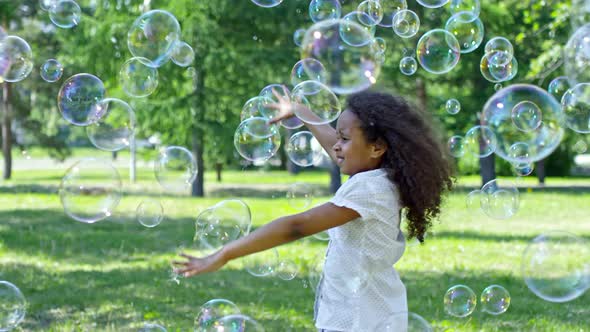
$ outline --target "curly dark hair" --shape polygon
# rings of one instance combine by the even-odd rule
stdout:
[[[420,242],[424,242],[424,236],[426,232],[432,225],[432,220],[439,215],[443,194],[452,189],[454,179],[451,164],[447,155],[433,129],[420,112],[414,109],[402,98],[382,93],[365,91],[350,96],[347,101],[348,110],[355,114],[361,122],[361,128],[367,141],[373,143],[381,139],[388,145],[380,167],[386,170],[390,181],[396,185],[400,193],[402,208],[406,209],[406,217],[408,221],[408,234],[410,238],[416,237]]]

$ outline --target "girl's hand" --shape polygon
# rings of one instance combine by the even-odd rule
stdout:
[[[272,92],[277,102],[268,105],[268,107],[277,110],[278,112],[276,116],[269,120],[269,124],[275,124],[281,121],[295,116],[295,107],[299,111],[303,111],[307,109],[304,105],[293,103],[288,97],[289,93],[284,86],[282,94],[273,89],[272,88]]]
[[[218,270],[228,262],[222,257],[221,251],[220,251],[208,256],[200,258],[189,255],[182,253],[179,255],[187,259],[187,261],[173,261],[172,264],[178,267],[174,269],[174,272],[181,275],[185,277],[190,277],[196,275],[210,272],[214,272]]]

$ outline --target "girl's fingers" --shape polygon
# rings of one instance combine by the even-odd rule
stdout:
[[[191,259],[196,258],[193,256],[189,255],[185,253],[181,253],[178,255],[186,258]]]
[[[172,261],[173,266],[174,265],[178,265],[187,266],[188,264],[188,262],[182,261]]]

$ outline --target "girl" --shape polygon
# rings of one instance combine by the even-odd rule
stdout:
[[[362,92],[348,97],[346,110],[341,113],[335,130],[328,124],[307,126],[343,173],[351,176],[329,202],[296,215],[282,217],[231,243],[212,255],[200,258],[181,254],[187,261],[175,261],[177,272],[187,277],[218,270],[230,260],[261,251],[323,231],[328,230],[330,238],[323,274],[316,293],[315,314],[315,325],[321,331],[375,331],[380,322],[393,313],[408,311],[405,288],[393,266],[404,253],[405,240],[400,228],[401,209],[405,208],[408,236],[422,242],[432,220],[439,215],[442,195],[452,187],[453,180],[449,163],[433,131],[420,115],[401,98],[374,92]],[[289,109],[270,122],[275,122],[293,116],[293,110]],[[288,102],[275,94],[282,104]],[[285,105],[276,105],[277,109]]]

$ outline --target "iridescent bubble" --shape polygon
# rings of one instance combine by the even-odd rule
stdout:
[[[286,197],[290,206],[297,211],[301,211],[306,209],[311,205],[313,198],[313,188],[308,184],[299,182],[291,185],[288,190]]]
[[[477,156],[481,158],[486,157],[490,155],[495,152],[497,145],[497,140],[496,136],[492,130],[487,126],[478,126],[473,127],[466,132],[464,143],[466,152],[474,156]]]
[[[453,14],[461,12],[468,12],[472,13],[475,17],[478,17],[480,13],[481,8],[480,1],[478,0],[451,0],[450,9]]]
[[[341,20],[327,20],[315,24],[307,30],[302,46],[302,58],[313,58],[322,63],[326,71],[326,82],[333,92],[339,94],[349,94],[361,91],[366,89],[376,82],[380,72],[381,66],[372,47],[373,36],[361,25],[351,21]]]
[[[264,332],[265,330],[260,323],[253,319],[247,316],[243,315],[230,315],[222,318],[217,321],[218,326],[212,329],[207,330],[207,332],[216,332],[220,331],[229,332],[240,332],[244,331],[251,332]]]
[[[456,99],[449,99],[445,104],[445,108],[446,112],[452,115],[454,115],[460,112],[461,108],[461,106],[460,102]]]
[[[57,60],[53,59],[49,59],[41,66],[40,71],[40,75],[44,81],[49,82],[54,82],[58,81],[61,77],[63,73],[63,66]]]
[[[194,59],[195,55],[193,48],[187,43],[180,40],[176,42],[170,55],[173,62],[178,65],[182,67],[187,67],[191,65]]]
[[[31,49],[28,43],[22,38],[15,36],[7,36],[0,41],[0,83],[5,82],[18,82],[23,80],[31,73],[33,66],[33,57]]]
[[[376,27],[375,25],[366,25],[361,22],[366,21],[371,19],[367,14],[360,12],[353,11],[344,16],[342,19],[347,24],[340,24],[340,31],[341,39],[349,45],[354,47],[367,45],[367,43],[371,44],[374,39],[373,36],[375,35]],[[362,27],[371,37],[368,41],[365,34],[359,34],[357,31],[358,26]],[[364,17],[364,19],[359,19],[359,17]]]
[[[119,82],[126,94],[132,97],[145,97],[153,93],[156,89],[158,85],[158,70],[148,59],[135,57],[126,61],[121,68],[119,75]]]
[[[138,206],[136,210],[136,217],[138,222],[145,227],[152,228],[160,224],[163,219],[163,215],[164,211],[160,201],[153,199],[144,199]]]
[[[310,80],[317,81],[321,83],[326,84],[326,79],[327,73],[325,67],[318,60],[311,58],[307,58],[299,61],[295,64],[291,72],[291,84],[295,86],[302,82]]]
[[[513,56],[509,64],[503,65],[493,65],[494,60],[489,61],[487,71],[485,67],[485,62],[482,58],[483,65],[481,62],[480,64],[480,70],[485,78],[492,82],[504,82],[510,80],[514,78],[518,72],[518,63],[517,59]],[[489,60],[497,56],[498,53],[488,53],[484,58]],[[490,75],[493,79],[489,79]]]
[[[296,116],[304,122],[317,125],[329,123],[337,119],[341,112],[341,105],[335,94],[326,86],[316,81],[304,81],[296,86],[293,90],[291,96],[292,103],[295,103],[294,112]]]
[[[255,96],[257,97],[250,98],[244,105],[241,112],[240,117],[240,121],[244,121],[244,120],[255,117],[266,117],[261,113],[261,108],[268,107],[269,104],[272,103],[272,100],[265,96]]]
[[[416,59],[410,56],[404,56],[400,61],[400,65],[399,65],[401,73],[408,76],[412,75],[417,71],[417,67],[418,65]]]
[[[379,1],[383,9],[383,16],[382,20],[378,24],[379,26],[384,27],[392,27],[393,23],[393,18],[397,13],[398,11],[408,9],[406,0],[388,0],[386,1]]]
[[[497,91],[501,90],[503,88],[502,84],[498,83],[494,85],[494,90]]]
[[[494,315],[499,315],[507,311],[510,305],[511,297],[508,291],[503,287],[499,285],[490,285],[484,289],[480,297],[480,302],[482,307],[482,311]]]
[[[275,273],[280,279],[285,280],[292,280],[298,275],[299,271],[299,267],[296,263],[291,260],[287,259],[288,260],[281,260],[277,266]]]
[[[75,220],[86,223],[93,223],[104,219],[112,215],[121,198],[121,180],[118,171],[113,167],[111,163],[103,160],[92,158],[86,158],[77,162],[67,170],[61,182],[59,190],[60,199],[65,213],[70,217]]]
[[[246,271],[253,276],[258,277],[263,277],[272,275],[275,271],[279,263],[279,257],[278,252],[275,247],[271,249],[251,255],[245,256],[243,259]]]
[[[302,131],[294,134],[290,137],[285,147],[287,155],[292,162],[299,166],[308,167],[316,164],[322,157],[322,147],[310,131]]]
[[[167,330],[162,326],[158,324],[152,323],[145,323],[143,327],[139,329],[139,332],[166,332]]]
[[[431,326],[424,318],[417,314],[410,312],[397,312],[386,318],[381,321],[377,326],[374,331],[385,332],[395,332],[399,331],[414,332],[432,332],[433,330]]]
[[[446,22],[445,29],[454,35],[457,39],[461,48],[461,53],[469,53],[477,49],[483,40],[484,34],[484,26],[479,17],[470,12],[459,12],[450,17]]]
[[[495,55],[490,58],[491,64],[498,66],[503,66],[509,64],[512,60],[514,52],[513,46],[509,40],[503,37],[494,37],[487,42],[485,46],[485,50],[484,55],[493,54]]]
[[[551,81],[548,87],[548,92],[555,97],[558,102],[562,101],[562,97],[565,92],[571,88],[571,86],[567,77],[565,76],[561,76],[556,78]]]
[[[538,128],[541,124],[542,120],[542,114],[540,109],[535,103],[528,101],[522,101],[514,106],[512,110],[512,120],[515,126],[520,130],[525,132],[534,130]]]
[[[71,0],[57,0],[54,5],[50,7],[49,12],[49,16],[51,21],[57,26],[61,28],[71,28],[78,25],[80,21],[81,17],[81,10],[79,5],[75,1]]]
[[[296,46],[301,46],[303,39],[305,35],[306,30],[302,28],[300,28],[295,31],[293,35],[293,40]]]
[[[498,180],[494,179],[486,183],[481,189],[482,195],[480,196],[481,200],[481,207],[484,213],[491,218],[502,220],[510,218],[518,211],[520,202],[518,189],[513,184],[501,187]]]
[[[270,84],[261,90],[259,96],[267,98],[259,102],[259,106],[262,116],[271,119],[275,117],[278,112],[283,112],[285,108],[291,107],[291,94],[288,88],[282,84]],[[279,123],[284,127],[290,129],[295,129],[303,126],[303,122],[297,117],[294,116],[283,120]],[[280,109],[276,110],[269,106],[266,101],[268,99],[272,103],[280,105]],[[280,95],[281,99],[277,98],[276,94]]]
[[[224,200],[205,210],[198,215],[195,224],[196,229],[194,239],[202,246],[209,249],[215,250],[219,249],[228,243],[248,234],[251,226],[251,212],[249,206],[241,200],[237,199]]]
[[[530,147],[527,143],[521,142],[517,142],[512,145],[511,146],[508,151],[508,154],[511,160],[516,160],[515,164],[519,164],[526,163],[530,160]]]
[[[341,17],[341,6],[339,0],[312,0],[309,5],[309,16],[313,22],[319,22],[325,20],[337,19]]]
[[[442,74],[450,71],[456,66],[460,58],[460,45],[456,38],[448,31],[441,29],[435,29],[427,32],[419,39],[416,52],[417,54],[417,59],[421,66],[427,71],[434,74]]]
[[[99,110],[98,112],[105,114],[99,119],[86,127],[87,135],[93,145],[101,150],[112,151],[117,151],[129,146],[136,124],[135,114],[132,108],[125,102],[121,100],[113,98],[108,98],[99,102],[96,106]]]
[[[420,21],[418,15],[414,12],[410,10],[405,9],[398,11],[392,20],[392,27],[395,34],[403,38],[409,38],[414,36],[419,30],[420,25]]]
[[[562,97],[561,104],[564,114],[564,121],[566,126],[576,132],[585,134],[590,132],[590,83],[580,83],[567,91]]]
[[[450,153],[453,157],[458,158],[462,157],[463,156],[465,152],[464,143],[464,139],[462,136],[456,135],[449,138],[447,145]]]
[[[203,332],[210,331],[209,329],[218,327],[218,320],[224,317],[236,314],[240,314],[239,308],[231,301],[224,299],[213,299],[203,304],[200,309],[195,319],[195,332]],[[216,329],[211,331],[217,331]]]
[[[456,317],[467,317],[474,311],[477,304],[477,298],[475,293],[468,286],[462,285],[456,285],[448,289],[444,297],[444,303],[445,311],[449,314]]]
[[[154,165],[154,171],[156,178],[162,187],[168,190],[175,191],[181,191],[187,189],[193,182],[197,175],[198,170],[196,160],[191,152],[186,148],[178,146],[169,146],[160,151]]]
[[[375,25],[381,22],[384,14],[382,5],[381,5],[380,1],[376,0],[365,0],[358,5],[356,11],[366,15],[359,15],[358,19],[359,19],[362,24],[370,26],[371,25]]]
[[[7,281],[0,281],[0,331],[10,331],[19,325],[25,316],[27,303],[19,288]]]
[[[572,146],[572,150],[578,154],[582,154],[587,151],[588,146],[586,142],[582,139],[580,139]]]
[[[234,145],[238,153],[247,160],[255,162],[263,162],[274,156],[280,146],[281,138],[279,128],[275,125],[269,125],[267,118],[258,117],[254,117],[242,121],[238,127],[234,135]]]
[[[39,3],[40,9],[45,11],[49,11],[52,6],[54,6],[57,1],[58,0],[40,0]]]
[[[376,37],[373,41],[373,45],[374,51],[379,53],[383,53],[386,51],[387,47],[386,41],[382,38],[380,37]]]
[[[497,141],[497,147],[495,153],[501,158],[510,162],[519,163],[524,161],[514,159],[509,156],[509,152],[512,145],[518,142],[526,143],[530,147],[529,158],[526,162],[534,162],[545,158],[557,148],[564,134],[562,123],[564,116],[561,106],[549,93],[533,85],[519,84],[509,86],[497,92],[488,100],[484,106],[481,119],[483,125],[487,125],[495,134]],[[515,127],[512,118],[512,110],[519,102],[528,101],[534,103],[541,111],[543,119],[541,126],[533,131],[524,132]]]
[[[97,121],[105,114],[105,110],[97,106],[100,101],[104,99],[106,93],[103,82],[94,75],[82,73],[72,76],[65,81],[59,90],[57,100],[59,109],[64,119],[72,124],[80,126],[85,126]]]
[[[418,3],[427,8],[438,8],[443,6],[450,1],[448,0],[417,0]]]
[[[134,21],[128,33],[128,48],[134,57],[147,58],[150,62],[145,63],[155,67],[159,67],[168,61],[173,51],[180,36],[180,26],[177,20],[173,15],[166,11],[160,10],[152,10],[143,14]]]
[[[563,58],[566,76],[568,77],[570,85],[573,86],[579,83],[585,83],[590,82],[590,24],[585,24],[576,30],[574,34],[570,38],[564,48],[563,53]]]
[[[534,170],[534,164],[532,163],[528,163],[524,162],[526,163],[514,163],[512,164],[514,173],[516,176],[522,177],[531,175]]]
[[[525,283],[534,294],[546,301],[558,303],[568,302],[579,297],[590,288],[590,243],[581,237],[564,231],[553,231],[538,236],[528,245],[523,254],[522,263],[522,270]]]
[[[481,208],[481,197],[482,193],[481,190],[477,189],[477,190],[470,191],[466,197],[466,206],[469,211],[473,211],[480,210]]]

